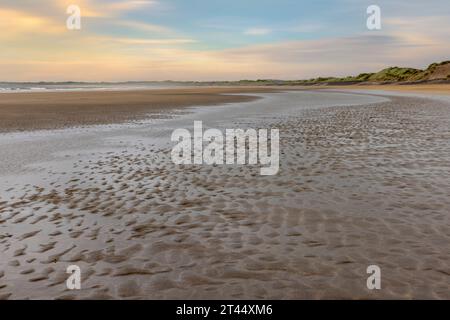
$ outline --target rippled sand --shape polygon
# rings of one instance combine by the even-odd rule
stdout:
[[[249,120],[249,116],[233,119],[235,126],[271,127],[280,129],[281,169],[277,176],[259,176],[259,166],[174,166],[170,160],[170,148],[152,142],[146,135],[114,137],[109,147],[71,151],[57,161],[38,164],[28,175],[8,177],[11,185],[3,187],[0,203],[0,298],[83,299],[87,298],[180,299],[347,299],[409,298],[450,299],[450,104],[444,101],[406,97],[390,97],[389,101],[361,105],[299,109],[286,116],[280,115]],[[82,291],[66,290],[66,267],[73,263],[82,268]],[[382,290],[369,291],[366,287],[366,267],[373,264],[380,266],[382,273]]]

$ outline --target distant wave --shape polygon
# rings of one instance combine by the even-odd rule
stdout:
[[[11,92],[48,92],[71,91],[99,91],[122,90],[141,90],[162,89],[174,87],[173,85],[142,84],[73,84],[46,84],[44,85],[34,84],[31,86],[23,84],[0,84],[0,92],[4,93]]]

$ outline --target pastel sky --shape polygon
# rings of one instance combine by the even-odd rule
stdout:
[[[341,76],[373,71],[394,65],[424,68],[431,62],[450,60],[450,0],[317,0],[313,1],[293,0],[49,0],[0,0],[0,81],[115,81],[138,80],[206,80],[273,79],[303,79],[320,76]],[[370,31],[366,28],[367,7],[373,4],[381,6],[382,30]],[[81,30],[66,29],[67,7],[73,3],[81,8]]]

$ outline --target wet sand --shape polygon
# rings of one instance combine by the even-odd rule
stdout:
[[[19,149],[34,165],[24,165],[23,174],[8,174],[7,166],[3,166],[0,188],[0,298],[89,299],[366,299],[394,298],[407,299],[450,299],[450,102],[428,98],[391,96],[382,98],[325,92],[290,92],[261,95],[261,100],[201,110],[166,120],[161,124],[144,124],[132,128],[112,127],[105,131],[59,131],[54,134],[2,134],[0,141],[5,161],[16,162],[14,150]],[[280,173],[275,176],[259,176],[259,166],[177,166],[171,163],[169,145],[162,141],[176,127],[192,128],[193,120],[201,118],[211,127],[280,128]],[[67,265],[78,264],[82,271],[82,291],[70,291],[65,287]],[[373,264],[380,266],[382,273],[382,290],[369,291],[366,287],[366,267]],[[31,145],[37,145],[54,156],[37,161],[33,156]],[[83,145],[70,146],[66,141],[83,140]],[[42,141],[52,141],[49,147]]]
[[[250,101],[258,98],[244,94],[249,93],[287,91],[332,89],[341,90],[369,90],[426,93],[450,95],[450,84],[423,84],[421,85],[373,85],[294,87],[290,86],[252,87],[208,87],[142,90],[101,91],[65,92],[53,92],[1,93],[0,98],[0,132],[54,129],[70,127],[120,123],[145,119],[169,109],[198,106],[214,105]]]
[[[416,93],[438,94],[443,95],[450,95],[450,84],[411,84],[407,85],[403,84],[391,84],[389,85],[359,85],[337,86],[319,86],[316,88],[323,89],[339,89],[362,90],[370,90],[389,91],[393,92]]]
[[[43,130],[93,125],[121,123],[146,119],[169,109],[198,106],[214,105],[250,101],[258,97],[245,95],[247,93],[308,90],[375,90],[441,94],[450,95],[450,84],[429,84],[427,85],[371,85],[298,87],[293,86],[247,87],[208,87],[165,89],[139,90],[63,92],[44,92],[4,93],[0,94],[0,132]]]
[[[0,94],[0,132],[36,130],[114,123],[124,122],[148,118],[152,114],[168,109],[204,105],[214,105],[226,103],[249,101],[257,98],[243,95],[246,92],[268,92],[272,89],[260,88],[225,88],[192,88],[143,90],[97,91],[70,92],[4,93]],[[241,95],[229,95],[241,92]]]

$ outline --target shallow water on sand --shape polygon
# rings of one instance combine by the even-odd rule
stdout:
[[[444,102],[412,97],[382,97],[360,94],[289,92],[262,95],[265,99],[241,104],[185,109],[168,117],[129,124],[39,132],[0,135],[1,160],[0,209],[0,298],[190,298],[195,299],[210,298],[449,298],[450,256],[448,245],[450,238],[450,105]],[[175,127],[192,130],[193,120],[202,120],[206,128],[280,128],[280,173],[275,176],[259,176],[259,166],[174,166],[170,160],[170,134]],[[82,270],[82,291],[68,291],[65,285],[67,265],[78,264]],[[382,269],[382,290],[371,291],[366,288],[366,267],[373,263]]]
[[[183,128],[192,129],[194,120],[203,120],[205,127],[232,128],[236,121],[248,118],[249,121],[259,121],[264,118],[285,117],[300,110],[341,105],[358,105],[386,101],[386,98],[363,95],[335,93],[297,92],[287,92],[275,94],[257,94],[265,99],[252,102],[229,104],[223,106],[193,107],[180,110],[169,110],[165,113],[159,114],[152,113],[147,120],[137,121],[132,123],[104,125],[65,129],[7,133],[0,134],[0,145],[2,152],[2,160],[0,164],[0,175],[12,173],[22,173],[27,169],[28,165],[63,157],[65,153],[72,155],[78,150],[95,150],[112,148],[111,144],[124,139],[133,142],[136,136],[152,140],[149,144],[169,145],[171,132],[176,128]]]

